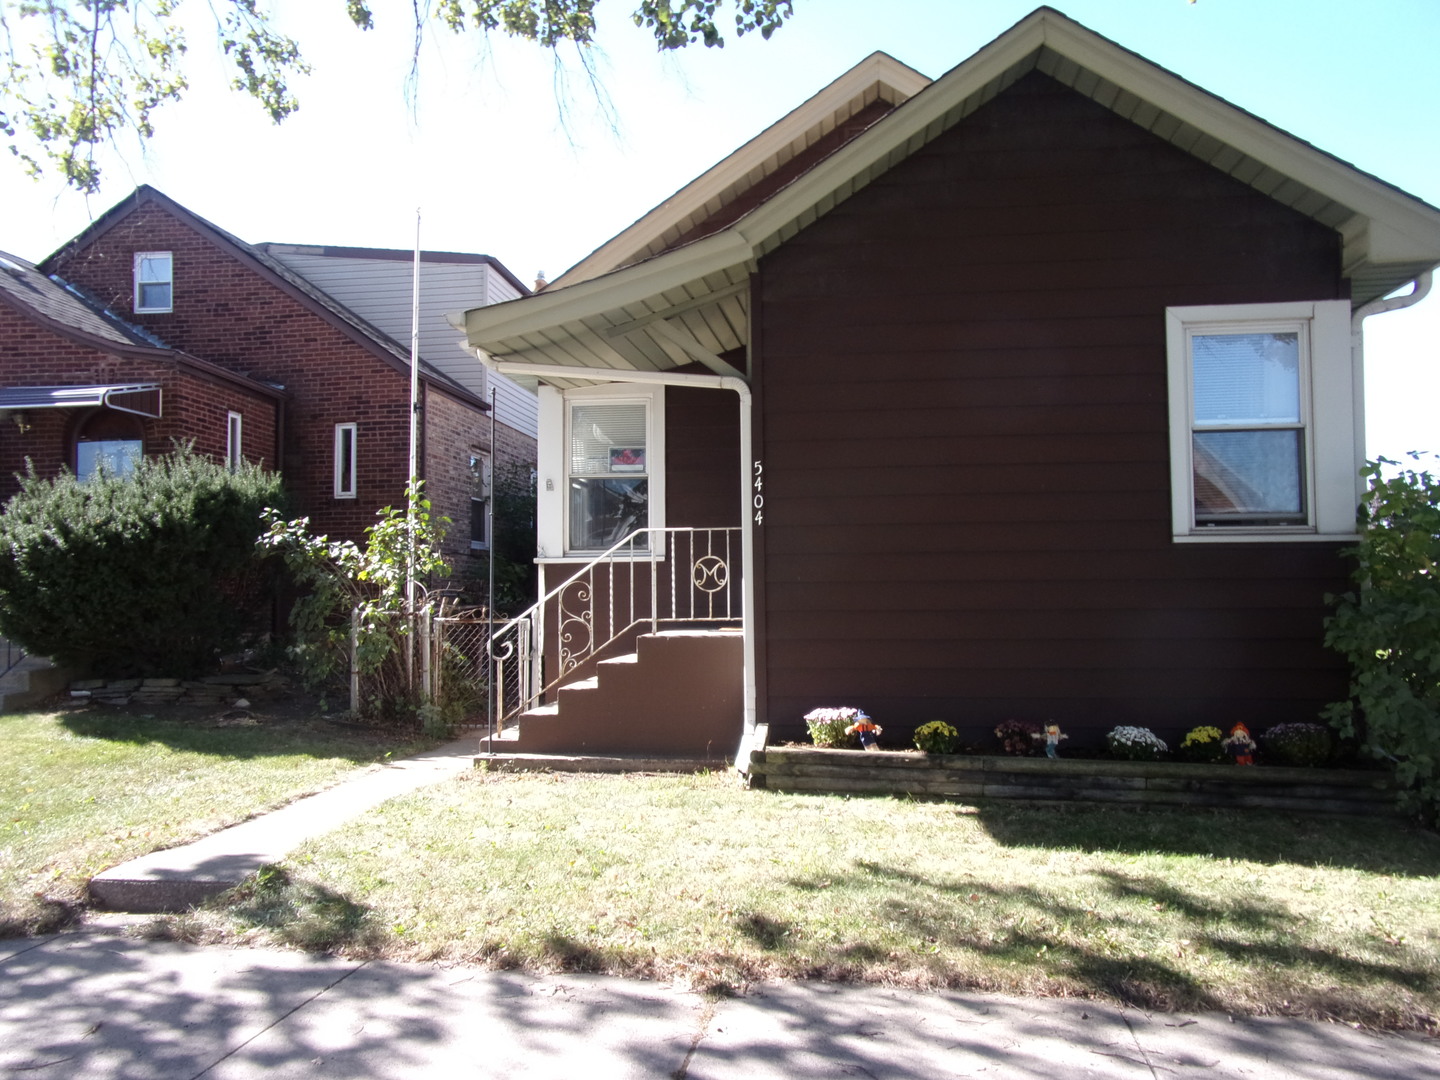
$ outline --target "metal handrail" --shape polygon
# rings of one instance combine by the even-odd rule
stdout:
[[[644,528],[631,533],[547,592],[535,605],[496,629],[486,645],[492,665],[494,714],[500,723],[534,706],[574,670],[646,621],[654,633],[662,623],[729,623],[742,621],[738,583],[731,574],[739,551],[739,529],[694,527]],[[549,680],[544,677],[543,663],[546,611],[554,607],[559,668]],[[597,606],[597,585],[604,580],[605,606]],[[661,562],[668,565],[668,583],[661,578]],[[680,570],[682,556],[688,571],[683,585]]]

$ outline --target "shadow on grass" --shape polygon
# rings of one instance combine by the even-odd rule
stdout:
[[[250,725],[217,725],[208,718],[226,710],[209,709],[187,718],[146,716],[123,712],[78,711],[62,715],[60,725],[77,737],[143,746],[155,743],[177,751],[245,760],[298,754],[347,760],[357,764],[367,764],[389,753],[404,754],[428,744],[414,733],[338,725],[316,718],[287,717]]]
[[[1258,811],[1121,809],[1098,807],[1037,808],[985,805],[978,809],[978,822],[997,843],[1007,847],[1129,854],[1199,855],[1270,865],[1340,867],[1406,877],[1440,877],[1440,835],[1399,821],[1370,818],[1315,817]]]
[[[878,897],[868,903],[875,924],[887,928],[893,944],[882,958],[868,950],[880,969],[902,965],[944,984],[968,985],[1015,991],[1002,973],[993,985],[986,981],[985,970],[1012,969],[1024,989],[1035,989],[1034,977],[1044,977],[1055,991],[1108,998],[1136,1007],[1168,1011],[1183,1009],[1248,1011],[1261,1002],[1290,1013],[1430,1030],[1440,1012],[1440,967],[1426,950],[1397,948],[1391,961],[1347,954],[1344,943],[1297,937],[1293,913],[1263,898],[1216,899],[1191,892],[1162,877],[1108,870],[1095,874],[1118,904],[1097,912],[1030,885],[1002,886],[930,875],[872,860],[859,860],[851,873],[826,875],[831,893]],[[1167,921],[1179,916],[1185,924],[1157,927],[1160,945],[1125,942],[1112,932],[1124,911],[1148,908]],[[803,952],[818,969],[855,965],[855,944],[820,950],[801,933],[783,942],[796,960]],[[1207,977],[1205,954],[1237,965],[1219,979]],[[799,891],[815,890],[817,882],[801,878],[786,883]],[[1433,1018],[1415,1012],[1417,994]],[[966,965],[967,953],[985,962]]]

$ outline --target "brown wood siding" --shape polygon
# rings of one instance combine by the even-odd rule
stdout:
[[[668,525],[684,527],[734,527],[740,524],[739,455],[739,428],[737,394],[727,390],[670,386],[665,390],[666,444],[666,513]]]
[[[1083,745],[1118,723],[1144,724],[1173,740],[1194,724],[1302,720],[1345,693],[1345,665],[1322,645],[1323,594],[1344,588],[1347,569],[1332,543],[1180,545],[1171,541],[1164,307],[1345,298],[1338,236],[1201,163],[1040,74],[1032,74],[762,260],[755,290],[755,330],[766,474],[766,519],[757,536],[765,566],[762,613],[766,716],[779,738],[803,734],[800,716],[815,705],[861,705],[896,735],[927,719],[947,719],[975,740],[1006,716],[1059,723]]]

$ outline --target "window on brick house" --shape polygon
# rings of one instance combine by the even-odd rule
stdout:
[[[490,547],[490,511],[492,495],[492,479],[491,462],[489,456],[473,448],[469,454],[469,469],[471,481],[471,497],[470,546],[471,550],[484,550]]]
[[[227,438],[226,461],[227,465],[232,472],[238,469],[243,459],[242,432],[243,424],[241,412],[229,411],[227,415]]]
[[[138,463],[144,455],[142,421],[137,416],[102,408],[86,418],[77,431],[74,460],[76,476],[83,481],[101,472],[116,476],[127,476],[133,473]]]
[[[173,311],[173,260],[170,252],[137,252],[134,257],[134,312],[139,313],[167,313]]]
[[[357,497],[357,424],[352,422],[335,425],[334,448],[334,498],[339,499],[352,499]]]

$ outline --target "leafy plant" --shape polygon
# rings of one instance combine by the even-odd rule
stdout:
[[[263,628],[269,612],[271,576],[255,549],[263,509],[282,502],[280,477],[249,464],[230,469],[181,444],[165,456],[141,459],[127,476],[103,471],[83,481],[69,473],[43,480],[31,468],[0,518],[0,631],[32,652],[103,677],[143,675],[195,676],[214,670],[219,656],[238,647],[247,634]]]
[[[836,707],[832,708],[816,708],[804,716],[810,738],[817,747],[836,748],[853,748],[858,742],[856,736],[846,730],[865,715],[863,710],[853,707]]]
[[[1139,761],[1156,761],[1169,750],[1167,744],[1147,728],[1121,725],[1111,730],[1106,737],[1106,743],[1113,756],[1122,760]]]
[[[1222,744],[1223,735],[1218,727],[1207,725],[1194,727],[1186,734],[1178,749],[1179,756],[1185,760],[1200,763],[1217,763],[1225,759],[1225,750]]]
[[[994,730],[995,736],[1000,740],[1003,752],[1015,756],[1028,756],[1033,753],[1037,745],[1034,736],[1041,732],[1041,726],[1032,722],[1016,719],[1006,719],[996,726]]]
[[[1387,479],[1382,469],[1401,463],[1380,457],[1361,472],[1370,479],[1370,490],[1358,513],[1362,534],[1360,544],[1349,552],[1356,557],[1355,590],[1329,599],[1336,609],[1326,622],[1326,643],[1346,656],[1351,665],[1350,700],[1329,706],[1323,715],[1342,737],[1357,736],[1364,754],[1392,764],[1411,805],[1432,819],[1440,815],[1440,577],[1440,482],[1431,472],[1415,468],[1399,469]],[[1412,452],[1410,458],[1418,464],[1423,456]]]
[[[407,570],[411,557],[411,524],[405,508],[386,507],[377,512],[377,522],[366,529],[367,543],[363,552],[351,541],[336,542],[310,534],[306,518],[287,521],[273,511],[265,516],[268,526],[260,544],[281,556],[301,594],[291,609],[291,655],[308,683],[321,688],[349,672],[352,617],[356,627],[356,664],[365,687],[362,711],[381,718],[415,716],[420,704],[413,693],[408,650],[402,646],[412,631],[406,596]],[[407,502],[414,506],[414,569],[417,597],[424,597],[426,579],[449,571],[439,550],[448,518],[433,519],[420,480],[407,487]],[[440,725],[433,711],[420,717],[429,730]]]
[[[1322,766],[1329,762],[1334,751],[1335,739],[1330,729],[1320,724],[1299,722],[1281,724],[1270,728],[1262,736],[1262,743],[1273,763],[1290,766],[1311,767]]]
[[[960,742],[958,730],[943,721],[932,721],[917,728],[913,736],[916,747],[927,754],[950,754],[957,750]]]

